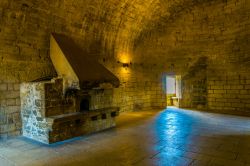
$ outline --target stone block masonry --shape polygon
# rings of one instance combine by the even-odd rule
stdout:
[[[203,58],[198,59],[196,63],[192,66],[182,78],[182,97],[180,100],[180,106],[186,108],[191,108],[206,109],[207,107],[207,61],[206,57],[201,57]]]
[[[87,134],[99,131],[110,128],[115,126],[115,118],[119,113],[119,107],[107,107],[107,105],[99,105],[98,109],[92,107],[88,110],[79,110],[79,106],[77,105],[81,103],[76,101],[80,100],[80,96],[69,96],[67,97],[63,95],[63,79],[54,79],[51,81],[41,82],[37,82],[25,83],[21,84],[21,104],[22,126],[23,136],[24,136],[37,141],[48,144]],[[97,106],[100,101],[96,99],[92,101],[90,98],[90,103]],[[99,98],[94,96],[98,93],[92,93],[91,98]]]
[[[0,84],[0,138],[5,138],[17,135],[21,134],[20,133],[21,126],[20,115],[20,99],[19,90],[20,84],[16,82],[7,82],[1,81]]]
[[[250,78],[249,74],[247,74],[241,73],[241,74],[229,72],[225,72],[223,77],[216,77],[215,75],[211,75],[207,78],[209,79],[208,84],[208,98],[209,100],[208,105],[210,109],[221,110],[242,111],[249,111],[250,107],[249,103],[250,99],[250,95],[249,82]]]

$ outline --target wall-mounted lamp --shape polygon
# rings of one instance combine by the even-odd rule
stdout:
[[[123,69],[124,68],[127,68],[131,66],[132,65],[131,61],[130,63],[123,63],[119,61],[116,62],[122,64]]]
[[[122,67],[127,68],[129,67],[129,63],[122,63]]]

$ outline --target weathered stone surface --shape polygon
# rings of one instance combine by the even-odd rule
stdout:
[[[63,79],[53,79],[52,81],[40,82],[23,83],[20,90],[21,94],[21,104],[22,126],[23,135],[27,137],[47,144],[60,141],[78,136],[103,130],[115,126],[115,118],[119,113],[119,107],[112,107],[112,93],[108,92],[104,93],[104,90],[93,90],[90,97],[94,99],[89,101],[91,104],[90,109],[84,112],[78,108],[76,101],[81,100],[76,96],[65,96],[63,93]],[[0,121],[4,122],[4,118]]]

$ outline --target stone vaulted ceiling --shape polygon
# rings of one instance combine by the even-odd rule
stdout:
[[[95,40],[102,48],[102,53],[105,57],[110,56],[120,61],[136,63],[173,63],[177,62],[183,67],[188,66],[202,56],[207,56],[212,59],[217,60],[223,63],[230,63],[236,59],[240,62],[249,63],[249,57],[247,54],[249,51],[247,42],[242,42],[249,38],[249,2],[246,0],[157,0],[129,0],[127,1],[97,1],[90,3],[88,13],[89,16],[85,18],[83,25],[86,32],[91,29],[97,33]],[[93,39],[93,36],[88,37]]]
[[[249,11],[250,7],[248,0],[83,0],[45,0],[41,1],[35,0],[0,0],[0,28],[1,38],[4,46],[0,48],[1,58],[6,68],[10,68],[11,64],[15,62],[15,70],[20,71],[13,77],[26,77],[26,71],[34,68],[38,68],[39,73],[34,73],[34,78],[40,76],[42,71],[42,75],[50,75],[51,69],[51,63],[49,63],[49,37],[52,32],[61,33],[74,38],[90,55],[104,61],[112,60],[127,63],[150,64],[173,65],[183,67],[189,66],[201,56],[207,56],[214,60],[218,60],[224,63],[239,62],[249,66],[249,51],[248,47],[249,33]],[[27,62],[27,69],[22,70]]]

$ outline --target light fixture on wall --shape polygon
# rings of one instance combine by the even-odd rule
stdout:
[[[129,67],[129,63],[122,63],[122,67],[127,68]]]
[[[123,63],[119,61],[116,62],[120,64],[121,64],[123,68],[127,69],[128,68],[132,65],[131,61],[130,63]]]

